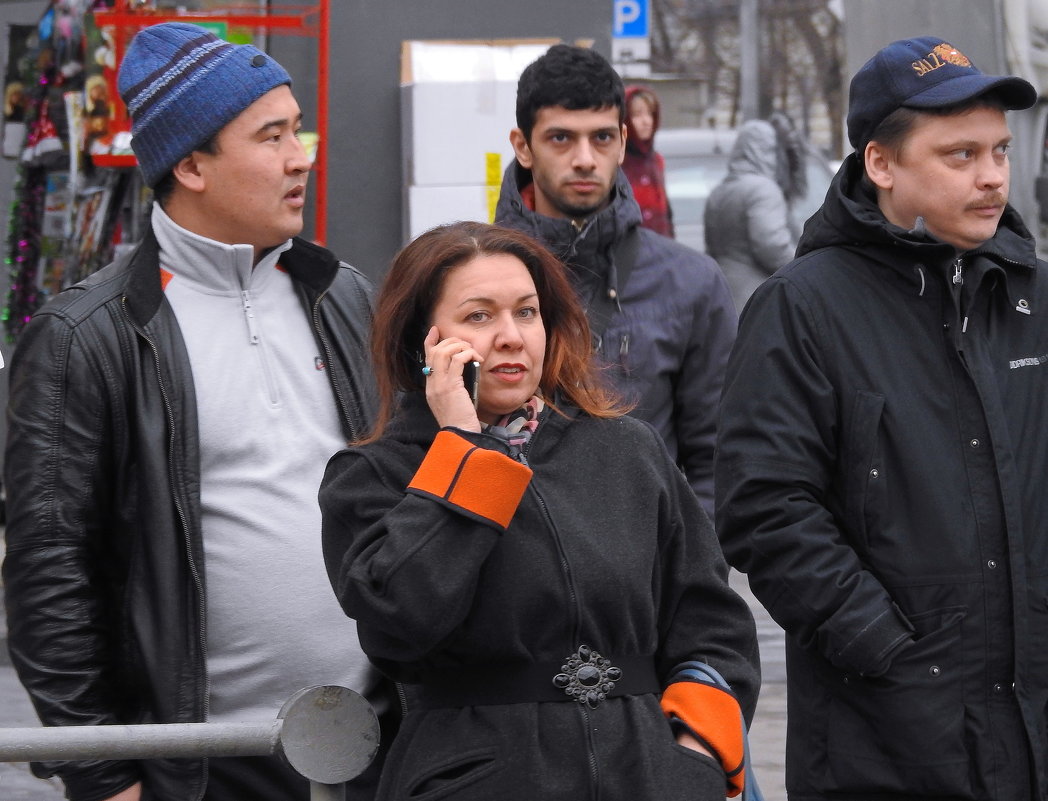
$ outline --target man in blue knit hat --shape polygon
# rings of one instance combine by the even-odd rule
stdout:
[[[717,528],[729,562],[748,575],[752,590],[786,631],[788,702],[786,780],[790,801],[1045,801],[1048,797],[1048,399],[1048,264],[1038,259],[1031,234],[1009,202],[1009,111],[1032,107],[1038,93],[1020,77],[984,74],[956,45],[933,35],[892,42],[873,56],[852,79],[847,126],[854,152],[845,159],[819,211],[806,224],[795,259],[758,288],[743,313],[722,399],[716,466]]]
[[[34,316],[21,338],[12,367],[6,464],[9,515],[4,580],[13,661],[45,725],[273,721],[285,700],[304,686],[335,683],[363,692],[382,710],[382,688],[360,650],[353,621],[345,617],[334,598],[322,563],[317,489],[328,457],[368,428],[375,404],[366,346],[371,287],[360,274],[324,249],[299,239],[310,161],[298,137],[302,116],[283,67],[252,46],[230,44],[193,25],[165,22],[136,34],[119,71],[119,89],[132,117],[133,148],[145,181],[155,192],[150,229],[134,253],[61,294]],[[247,801],[306,801],[309,783],[276,758],[35,763],[38,776],[61,775],[71,801]],[[366,776],[349,792],[370,796]]]

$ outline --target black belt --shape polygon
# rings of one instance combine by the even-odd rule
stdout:
[[[607,658],[585,646],[580,646],[579,651],[559,663],[512,666],[497,664],[430,671],[422,677],[412,700],[427,708],[479,706],[543,702],[574,701],[595,709],[607,697],[661,693],[662,688],[657,678],[652,657],[635,655]]]

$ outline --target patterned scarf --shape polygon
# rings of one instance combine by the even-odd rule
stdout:
[[[484,427],[484,431],[507,442],[513,450],[514,454],[518,454],[531,437],[538,426],[540,416],[545,409],[545,402],[539,396],[532,396],[521,408],[503,417],[496,423]]]

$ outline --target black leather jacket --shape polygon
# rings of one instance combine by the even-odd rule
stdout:
[[[194,722],[205,720],[207,700],[205,601],[196,407],[192,373],[176,318],[161,289],[158,245],[151,233],[129,258],[109,266],[62,293],[36,314],[22,335],[12,361],[5,478],[8,494],[7,554],[3,568],[11,657],[45,725]],[[376,403],[367,352],[371,288],[366,278],[322,248],[298,239],[280,259],[294,281],[327,365],[347,440],[363,432],[372,417]],[[73,801],[102,799],[143,777],[154,799],[185,801],[201,798],[206,772],[204,761],[146,760],[35,764],[36,775],[60,774]]]

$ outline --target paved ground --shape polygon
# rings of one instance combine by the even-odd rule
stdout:
[[[765,801],[786,801],[784,767],[786,712],[784,636],[782,630],[767,614],[750,592],[745,577],[732,570],[732,586],[747,599],[756,619],[762,666],[762,686],[757,709],[750,733],[751,760]]]
[[[786,709],[785,700],[785,669],[782,631],[766,614],[749,592],[744,577],[733,572],[732,582],[736,589],[748,599],[756,617],[761,650],[764,679],[757,711],[750,735],[751,750],[755,771],[766,801],[785,801],[783,757],[784,753]],[[0,728],[20,728],[40,725],[9,661],[6,648],[6,630],[0,613]],[[33,777],[25,763],[0,763],[0,801],[63,801],[64,797],[60,781],[42,780]]]

